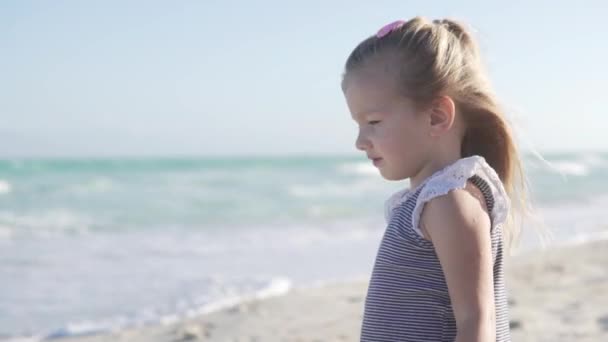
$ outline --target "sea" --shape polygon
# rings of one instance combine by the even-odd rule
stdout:
[[[408,181],[386,181],[365,156],[304,156],[299,157],[214,157],[23,159],[0,159],[0,340],[50,340],[63,337],[95,334],[129,328],[170,323],[237,304],[244,300],[282,295],[296,287],[321,286],[329,282],[365,279],[369,277],[379,242],[386,226],[383,215],[384,201],[393,193],[409,186]],[[608,153],[570,153],[524,154],[523,160],[530,187],[530,202],[552,235],[549,247],[608,238]],[[525,225],[519,253],[543,247],[532,222]]]

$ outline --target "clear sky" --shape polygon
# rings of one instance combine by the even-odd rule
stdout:
[[[354,144],[357,131],[346,106],[339,85],[344,61],[356,44],[390,21],[421,15],[432,18],[450,17],[468,22],[475,29],[493,84],[517,131],[522,148],[542,151],[577,150],[608,151],[606,97],[608,44],[607,1],[510,1],[499,4],[486,1],[213,1],[6,1],[0,2],[0,157],[200,155],[205,156],[234,155],[357,154]]]

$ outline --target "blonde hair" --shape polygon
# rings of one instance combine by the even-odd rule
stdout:
[[[396,61],[395,69],[398,93],[412,100],[420,108],[429,105],[437,96],[449,95],[456,105],[457,111],[464,120],[466,127],[462,142],[461,153],[463,157],[481,155],[496,172],[503,184],[512,204],[507,221],[503,227],[504,239],[508,250],[519,241],[523,217],[531,214],[531,208],[528,204],[528,187],[520,155],[514,140],[514,136],[495,95],[492,91],[480,58],[478,46],[465,26],[459,22],[448,19],[430,21],[422,17],[415,17],[380,38],[376,35],[370,37],[361,42],[352,52],[346,62],[342,82],[342,89],[344,90],[346,78],[353,71],[375,65],[379,58],[392,58],[388,61]],[[521,221],[515,222],[518,215]]]

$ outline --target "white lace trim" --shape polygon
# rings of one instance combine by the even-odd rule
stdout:
[[[424,236],[418,226],[418,222],[425,203],[429,201],[433,198],[447,194],[451,190],[465,187],[468,179],[474,175],[478,175],[486,181],[491,191],[494,202],[493,210],[491,214],[493,219],[493,228],[506,220],[510,206],[509,198],[498,175],[492,167],[487,163],[483,157],[476,155],[462,158],[450,165],[436,172],[425,180],[415,189],[404,189],[393,194],[389,198],[385,203],[385,218],[388,224],[395,208],[406,201],[410,194],[415,193],[420,187],[424,187],[418,197],[416,205],[412,214],[412,228],[422,237]]]

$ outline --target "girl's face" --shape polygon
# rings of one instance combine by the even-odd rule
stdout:
[[[366,68],[349,74],[345,84],[344,93],[352,118],[356,121],[359,127],[359,133],[355,143],[356,147],[366,153],[369,159],[379,158],[372,161],[386,180],[400,180],[413,177],[420,172],[429,159],[431,142],[429,131],[430,125],[430,116],[423,112],[417,112],[412,101],[402,96],[398,96],[394,76],[379,72],[380,68]]]

